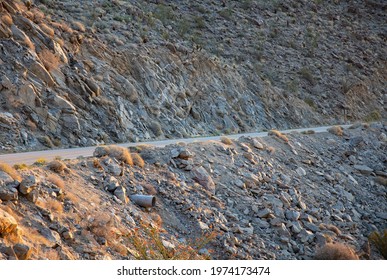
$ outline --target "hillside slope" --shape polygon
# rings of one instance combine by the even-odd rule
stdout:
[[[383,21],[386,5],[375,0],[353,1],[265,1],[115,1],[20,1],[2,0],[0,6],[0,69],[1,77],[0,148],[2,152],[38,149],[57,146],[80,146],[158,138],[168,138],[304,126],[360,120],[371,121],[385,119],[386,50],[383,46],[386,38],[386,27]]]

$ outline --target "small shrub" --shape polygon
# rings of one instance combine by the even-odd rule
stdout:
[[[81,32],[85,32],[86,30],[86,29],[83,23],[79,22],[80,21],[76,21],[72,23],[74,29]]]
[[[356,253],[349,247],[343,244],[339,243],[328,243],[322,247],[317,250],[315,255],[315,259],[320,260],[357,260],[359,259]]]
[[[22,179],[20,175],[17,171],[16,169],[5,163],[1,163],[0,161],[0,170],[6,173],[15,180],[19,181],[23,180]]]
[[[45,165],[47,162],[48,161],[44,158],[40,158],[36,160],[34,164],[34,165],[41,166]]]
[[[382,118],[382,117],[379,111],[375,110],[371,112],[365,117],[365,121],[368,122],[380,121]]]
[[[145,163],[140,154],[136,153],[132,153],[131,155],[132,159],[134,165],[142,168],[144,167]]]
[[[373,232],[369,237],[370,242],[375,245],[375,246],[383,257],[386,259],[387,259],[387,229],[384,229],[384,231],[380,233],[378,232]]]
[[[310,70],[309,69],[304,67],[305,68],[301,68],[299,72],[300,76],[304,79],[308,81],[309,83],[313,85],[315,82],[315,80]]]
[[[29,168],[27,164],[23,163],[19,164],[15,164],[13,167],[17,170],[25,170]]]
[[[154,121],[152,123],[151,121],[150,127],[149,127],[156,137],[161,136],[163,134],[161,126],[158,122]]]
[[[43,23],[42,23],[39,25],[43,32],[47,34],[49,37],[53,38],[55,34],[54,29]]]
[[[7,14],[3,14],[0,19],[0,22],[2,22],[9,26],[11,26],[13,23],[12,17],[11,16]]]
[[[44,205],[44,206],[52,212],[58,213],[62,213],[63,211],[63,207],[62,203],[57,200],[53,199],[49,198],[51,199],[48,199]]]
[[[47,177],[47,181],[51,182],[52,183],[58,187],[60,189],[64,189],[65,185],[64,181],[58,176],[53,174],[52,174]]]
[[[279,138],[285,142],[288,143],[289,141],[289,140],[286,135],[283,134],[277,130],[270,130],[268,133],[269,136],[273,135]]]
[[[269,146],[268,148],[267,146],[267,150],[270,154],[274,154],[276,150],[275,147]]]
[[[231,139],[225,136],[222,136],[220,139],[223,144],[230,145],[233,143]]]
[[[343,136],[343,131],[342,127],[338,126],[335,126],[328,128],[327,132],[328,130],[328,132],[337,136]]]
[[[53,171],[57,173],[59,173],[66,169],[67,166],[62,162],[58,160],[54,160],[52,161],[48,164],[48,168]]]
[[[130,165],[133,165],[133,161],[130,153],[128,149],[119,146],[113,145],[109,146],[103,146],[97,147],[94,153],[96,157],[108,156],[113,157],[120,161],[124,162]]]

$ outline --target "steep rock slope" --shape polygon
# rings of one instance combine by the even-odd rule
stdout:
[[[381,22],[386,5],[373,1],[329,2],[323,5],[319,2],[291,1],[286,5],[273,0],[268,4],[261,1],[228,1],[222,2],[160,1],[81,1],[14,1],[2,0],[1,5],[1,50],[0,57],[1,87],[0,142],[4,151],[60,146],[89,145],[157,138],[250,131],[259,129],[297,127],[359,119],[376,120],[384,118],[385,74],[385,51],[383,47],[386,31]]]

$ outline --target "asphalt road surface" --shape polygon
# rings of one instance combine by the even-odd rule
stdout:
[[[18,163],[33,164],[37,159],[42,158],[46,159],[48,161],[52,160],[56,157],[60,157],[63,159],[75,159],[79,157],[88,157],[92,156],[96,146],[84,147],[64,149],[55,149],[40,151],[0,155],[0,162],[4,162],[13,165]],[[220,136],[213,136],[209,137],[200,137],[181,139],[173,139],[157,141],[142,142],[117,144],[117,146],[127,147],[136,146],[142,144],[151,145],[159,147],[163,147],[167,145],[182,142],[188,143],[199,142],[203,142],[213,140],[220,140]],[[333,126],[321,126],[323,127],[306,128],[285,130],[281,131],[283,133],[300,132],[312,130],[316,133],[326,132],[328,128]],[[258,132],[256,133],[247,133],[228,135],[226,136],[231,139],[236,139],[243,136],[258,137],[263,137],[267,136],[268,132]],[[344,128],[347,128],[351,125],[340,125]]]

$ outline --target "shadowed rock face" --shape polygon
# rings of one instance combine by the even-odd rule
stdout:
[[[4,117],[0,117],[0,125],[2,150],[39,149],[45,147],[78,145],[80,146],[155,138],[176,138],[201,134],[230,133],[273,128],[284,128],[340,122],[359,119],[376,120],[383,117],[385,69],[383,42],[382,14],[380,7],[359,1],[324,4],[294,1],[266,4],[262,1],[231,2],[224,5],[212,1],[184,1],[160,3],[137,1],[81,1],[52,1],[44,5],[38,0],[29,9],[20,1],[1,1],[0,51],[0,100]]]

